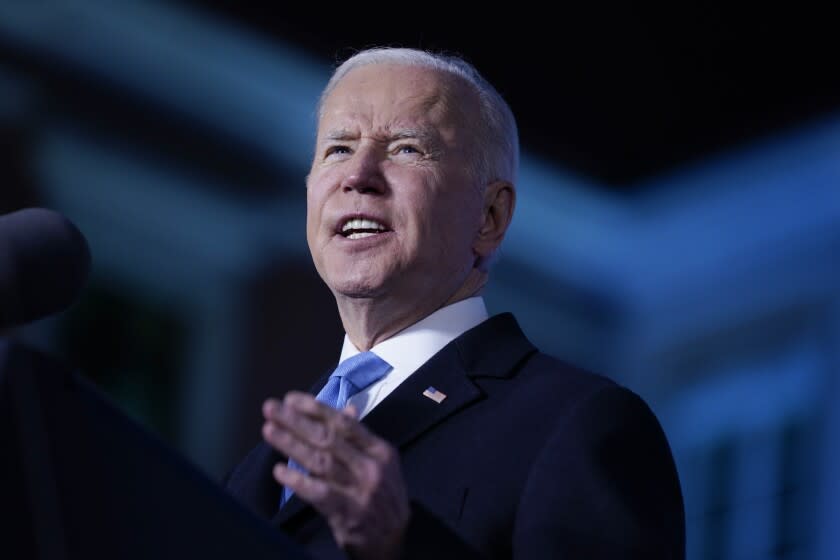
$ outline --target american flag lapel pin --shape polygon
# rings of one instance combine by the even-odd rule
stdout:
[[[424,396],[434,401],[439,404],[446,398],[446,394],[436,389],[432,385],[422,392],[423,396]]]

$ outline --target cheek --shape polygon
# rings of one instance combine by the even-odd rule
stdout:
[[[416,222],[416,249],[427,256],[425,260],[432,260],[438,265],[444,265],[445,260],[451,267],[454,261],[470,261],[473,251],[472,247],[478,228],[478,215],[480,211],[474,200],[463,196],[446,196],[440,195],[436,197],[422,196],[414,200],[412,217]]]
[[[306,224],[307,236],[308,238],[315,235],[321,223],[325,198],[324,194],[325,190],[317,181],[307,181],[306,199],[307,203]]]
[[[466,183],[457,191],[450,191],[436,203],[436,219],[445,230],[449,238],[462,243],[473,238],[477,232],[481,214],[482,204],[482,199],[473,189],[471,184]]]
[[[312,246],[317,228],[318,221],[315,209],[312,204],[308,199],[307,203],[306,224],[306,236],[310,247]]]

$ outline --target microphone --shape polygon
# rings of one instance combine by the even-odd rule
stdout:
[[[0,330],[11,328],[63,311],[73,303],[86,282],[90,272],[91,256],[86,239],[74,224],[57,212],[42,208],[28,208],[0,216]]]

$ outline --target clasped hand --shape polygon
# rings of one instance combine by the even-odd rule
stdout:
[[[284,462],[274,466],[273,475],[279,483],[290,488],[297,496],[312,505],[326,520],[337,543],[355,558],[387,559],[397,557],[410,514],[407,495],[397,452],[392,446],[366,429],[356,418],[357,412],[351,405],[341,412],[319,402],[309,394],[291,391],[280,401],[271,398],[263,404],[264,423],[262,433],[267,443],[302,466],[307,473],[288,467]]]

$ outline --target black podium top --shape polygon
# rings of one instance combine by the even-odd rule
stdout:
[[[51,357],[0,338],[0,483],[3,489],[0,504],[0,556],[57,560],[106,558],[113,559],[194,558],[303,559],[307,557],[296,543],[239,505],[222,488],[125,415],[97,389]]]

